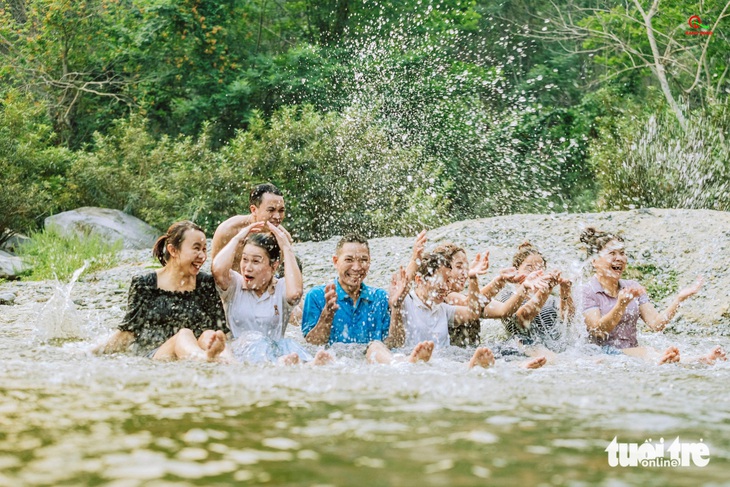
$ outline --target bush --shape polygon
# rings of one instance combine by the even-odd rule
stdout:
[[[646,207],[730,210],[730,141],[727,134],[730,129],[730,110],[725,106],[696,111],[689,114],[687,131],[683,131],[672,114],[665,112],[657,116],[626,119],[619,125],[616,136],[602,137],[594,147],[592,155],[601,189],[599,207],[606,210]]]
[[[108,135],[95,134],[93,150],[78,153],[73,166],[71,181],[81,204],[118,209],[138,217],[156,228],[166,229],[172,222],[183,219],[190,219],[201,225],[210,235],[222,220],[248,207],[248,182],[242,178],[237,168],[221,160],[221,154],[211,150],[207,131],[196,139],[186,137],[154,139],[148,132],[146,121],[137,115],[117,122]]]
[[[29,232],[40,227],[44,217],[69,204],[74,197],[64,189],[66,184],[65,174],[73,153],[65,149],[53,146],[53,133],[44,116],[44,107],[29,96],[11,90],[0,101],[0,174],[2,178],[2,190],[0,196],[0,244],[17,232]]]
[[[139,117],[119,121],[108,135],[95,134],[93,151],[78,152],[72,168],[71,186],[80,204],[121,209],[162,230],[178,219],[190,219],[201,225],[210,236],[219,223],[233,215],[248,212],[248,194],[252,186],[267,180],[285,190],[288,216],[286,225],[298,239],[325,239],[354,229],[370,236],[389,234],[410,234],[443,221],[443,191],[437,187],[439,168],[415,147],[405,148],[393,143],[368,112],[351,109],[342,115],[318,113],[310,106],[284,108],[274,113],[268,125],[259,113],[253,117],[249,130],[240,133],[219,151],[213,151],[207,130],[197,139],[188,137],[153,139],[147,131],[145,121]]]
[[[86,272],[93,272],[113,267],[117,261],[117,253],[122,249],[122,241],[111,244],[97,235],[82,236],[69,236],[61,235],[56,228],[52,227],[43,231],[32,233],[30,242],[20,247],[18,253],[31,268],[20,276],[26,280],[34,280],[57,279],[61,281],[68,281],[76,270],[87,264]]]
[[[295,237],[302,240],[323,239],[350,231],[358,231],[368,236],[391,234],[412,234],[423,227],[436,225],[444,219],[441,191],[437,186],[438,166],[422,156],[418,148],[405,148],[394,143],[374,120],[371,113],[350,108],[342,115],[317,113],[310,105],[299,108],[285,108],[275,112],[268,127],[260,117],[255,118],[248,131],[239,133],[229,146],[223,149],[224,159],[230,164],[239,160],[241,174],[252,183],[271,181],[285,191],[289,225]]]

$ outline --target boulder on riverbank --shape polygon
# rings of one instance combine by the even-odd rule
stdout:
[[[84,207],[65,212],[45,218],[46,229],[52,226],[65,235],[73,234],[80,235],[98,235],[111,242],[122,241],[124,249],[136,249],[151,248],[161,233],[151,226],[139,219],[118,210],[90,207]]]
[[[0,278],[7,279],[16,279],[20,273],[24,271],[27,267],[20,258],[3,251],[0,251]]]

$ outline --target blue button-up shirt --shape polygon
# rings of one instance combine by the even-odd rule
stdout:
[[[385,290],[361,284],[361,291],[357,303],[353,303],[351,298],[340,285],[336,278],[335,285],[339,309],[334,314],[329,341],[330,345],[337,342],[348,343],[368,343],[374,340],[383,340],[387,337],[390,323],[390,316],[388,304],[388,295]],[[321,285],[310,290],[305,299],[302,320],[302,332],[305,337],[316,326],[325,305],[325,286]]]

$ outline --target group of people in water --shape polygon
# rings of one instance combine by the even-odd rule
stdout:
[[[489,252],[477,254],[470,263],[466,251],[455,243],[442,244],[426,252],[426,230],[417,235],[409,264],[394,273],[388,291],[364,284],[371,264],[368,240],[352,233],[339,240],[332,260],[337,275],[332,282],[311,288],[300,307],[303,291],[302,271],[294,252],[292,238],[282,224],[286,211],[282,191],[269,183],[256,186],[250,194],[250,214],[231,217],[218,227],[212,241],[212,275],[200,271],[207,258],[207,240],[202,228],[188,220],[174,223],[156,243],[152,251],[163,267],[132,279],[125,318],[112,338],[95,350],[99,353],[113,353],[132,349],[155,360],[188,359],[206,361],[323,365],[336,360],[327,348],[336,343],[363,344],[368,363],[428,362],[435,350],[451,346],[474,348],[467,367],[491,367],[497,358],[517,357],[522,368],[538,368],[556,359],[565,344],[563,331],[577,316],[572,283],[558,271],[548,271],[546,259],[536,247],[527,242],[518,247],[510,268],[503,269],[482,288],[478,280],[489,270]],[[607,354],[625,354],[662,363],[680,362],[680,352],[673,346],[661,353],[637,342],[637,325],[640,318],[652,331],[661,331],[674,316],[682,302],[700,291],[702,279],[681,290],[663,313],[656,310],[643,287],[634,281],[622,279],[628,263],[622,236],[589,228],[580,235],[595,274],[582,288],[582,315],[590,341]],[[481,318],[501,319],[510,340],[487,348],[480,343]],[[303,337],[312,348],[284,336],[289,323],[300,324]],[[691,360],[709,364],[725,359],[725,352],[718,346],[709,353]],[[307,350],[320,347],[314,354]]]

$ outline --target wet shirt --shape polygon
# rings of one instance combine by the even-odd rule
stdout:
[[[537,342],[547,345],[552,349],[561,339],[561,332],[559,324],[559,309],[558,300],[554,295],[549,295],[538,314],[532,319],[529,329],[522,328],[519,323],[516,314],[501,319],[507,333],[512,337],[516,335],[524,344],[531,344]],[[501,302],[506,302],[514,294],[514,290],[505,288],[497,295],[495,299]],[[526,299],[522,304],[528,300]]]
[[[284,279],[275,280],[260,297],[254,291],[243,289],[243,279],[240,273],[230,270],[230,284],[225,291],[218,289],[223,302],[229,327],[235,339],[244,335],[258,334],[276,340],[283,338],[292,307],[286,302],[286,284]]]
[[[350,297],[339,284],[335,278],[335,286],[339,308],[334,315],[328,344],[338,343],[368,343],[374,340],[383,340],[387,337],[390,324],[390,318],[387,292],[382,289],[368,286],[362,283],[359,300],[355,304]],[[316,326],[325,304],[325,286],[321,285],[310,290],[305,299],[302,318],[302,332],[305,337]]]
[[[412,289],[404,300],[401,312],[406,336],[405,346],[411,348],[423,341],[433,341],[436,348],[443,348],[450,346],[449,326],[453,325],[456,311],[456,307],[446,303],[442,303],[428,307]]]
[[[630,302],[616,327],[604,338],[593,337],[592,341],[601,346],[606,345],[620,349],[638,347],[636,326],[640,315],[639,307],[650,301],[646,293]],[[583,313],[595,308],[599,308],[602,317],[613,309],[619,298],[610,296],[594,276],[583,288]],[[619,280],[619,290],[626,287],[638,286],[637,281],[627,280]]]
[[[128,296],[128,308],[119,330],[133,333],[135,337],[135,348],[148,350],[161,345],[183,328],[189,328],[198,338],[206,329],[228,331],[223,308],[212,275],[201,272],[196,276],[196,289],[189,291],[170,291],[157,288],[157,272],[133,277]]]

